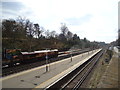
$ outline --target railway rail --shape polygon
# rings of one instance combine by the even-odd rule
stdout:
[[[46,63],[46,60],[42,60],[40,61],[35,62],[31,63],[23,64],[16,65],[12,67],[2,68],[2,77],[7,76],[11,74],[17,73],[23,71],[33,68],[43,65],[47,64]],[[60,55],[60,56],[56,58],[52,58],[48,60],[48,63],[50,63],[61,60],[67,58],[71,57],[71,55],[70,54],[66,54],[64,55]],[[90,51],[91,50],[84,50],[82,51],[73,53],[72,56],[73,56],[83,53]]]
[[[84,82],[87,77],[90,73],[96,64],[99,60],[99,59],[102,55],[103,54],[103,50],[101,51],[95,55],[86,62],[84,63],[79,67],[63,78],[57,82],[48,86],[46,89],[48,90],[54,88],[60,88],[58,89],[63,90],[69,88],[70,89],[71,88],[73,90],[77,90],[79,87],[80,89],[80,87]]]

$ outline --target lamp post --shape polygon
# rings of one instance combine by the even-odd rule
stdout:
[[[47,48],[46,51],[46,72],[48,72],[48,59]]]
[[[13,28],[13,47],[15,50],[15,30]]]
[[[71,63],[72,61],[72,49],[71,51]]]

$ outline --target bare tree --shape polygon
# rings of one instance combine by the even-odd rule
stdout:
[[[50,38],[50,31],[48,30],[45,31],[45,36],[46,38]]]
[[[32,38],[33,37],[35,32],[33,26],[33,25],[30,21],[27,28],[27,36]]]
[[[33,22],[32,24],[29,20],[27,23],[28,23],[27,30],[27,35],[29,46],[29,51],[33,50],[32,49],[32,42],[34,37],[35,31],[34,32]]]
[[[18,27],[18,31],[19,30],[21,34],[21,38],[26,38],[28,35],[28,30],[29,32],[28,28],[30,27],[30,22],[31,24],[30,20],[23,18],[19,16],[16,21],[19,25]]]
[[[56,31],[51,31],[50,34],[51,37],[55,38],[56,36]]]
[[[65,23],[61,23],[61,28],[60,28],[63,35],[66,36],[68,31],[68,28]]]

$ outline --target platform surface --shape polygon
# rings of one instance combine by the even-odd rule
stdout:
[[[96,49],[98,50],[90,51],[88,54],[88,52],[72,57],[72,61],[71,62],[71,57],[69,58],[58,61],[52,63],[47,65],[49,69],[46,73],[46,65],[45,65],[35,68],[28,70],[15,74],[5,77],[1,79],[0,79],[2,82],[2,88],[44,88],[48,87],[48,86],[61,78],[65,75],[69,73],[76,68],[86,61],[95,54],[100,51],[100,49]]]

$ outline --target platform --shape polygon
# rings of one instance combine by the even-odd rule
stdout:
[[[58,80],[69,73],[73,70],[78,67],[83,63],[93,56],[101,50],[102,49],[96,49],[98,50],[91,51],[78,55],[77,55],[73,57],[72,57],[72,61],[70,56],[70,58],[69,58],[58,61],[52,63],[47,65],[49,68],[49,69],[46,73],[46,65],[45,65],[35,68],[25,71],[15,74],[5,77],[1,79],[0,79],[2,82],[2,88],[45,88],[50,86],[48,85],[50,85]]]

